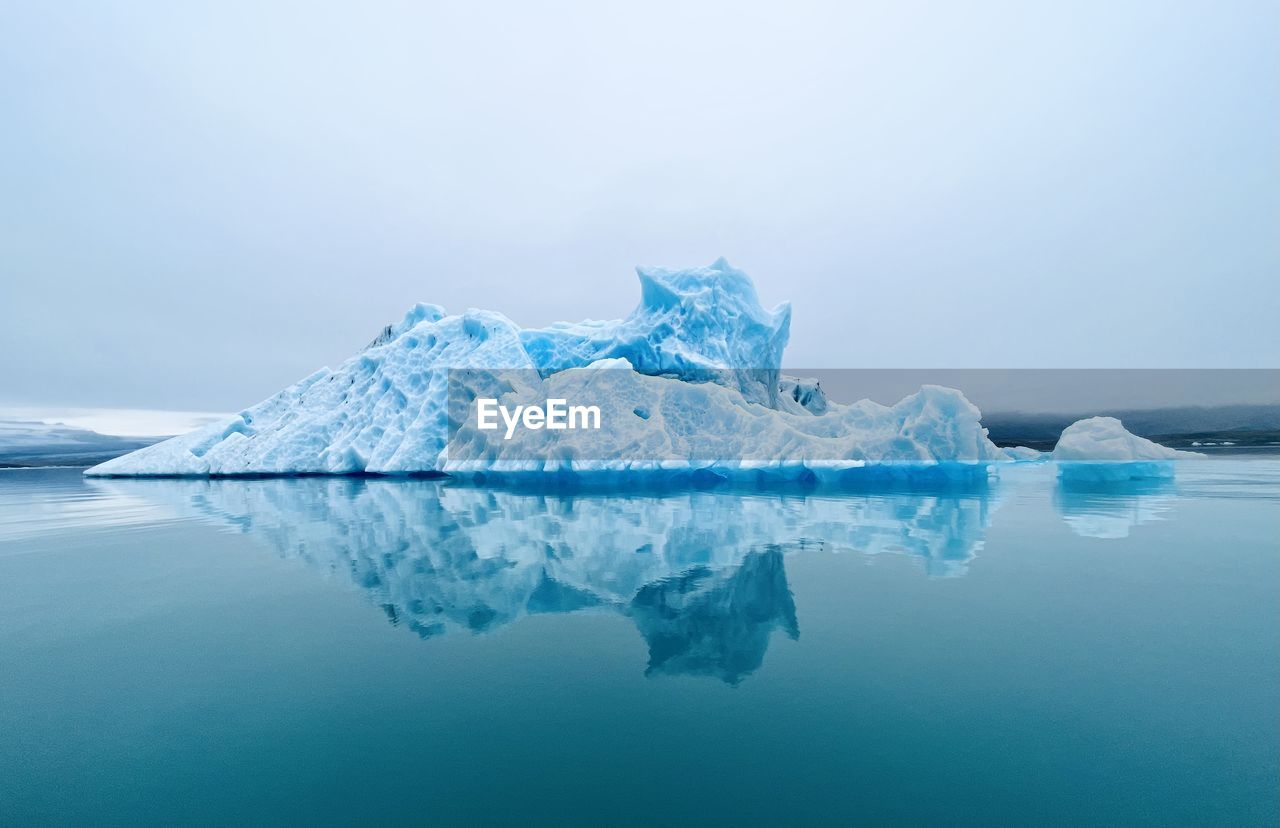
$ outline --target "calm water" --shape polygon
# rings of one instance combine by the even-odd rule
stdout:
[[[1244,457],[1184,464],[1176,483],[1063,490],[1048,467],[1014,467],[989,487],[955,492],[790,496],[692,492],[647,496],[548,496],[388,480],[86,481],[74,470],[0,472],[0,822],[326,822],[389,818],[438,822],[842,822],[850,819],[1275,824],[1280,804],[1280,460]]]

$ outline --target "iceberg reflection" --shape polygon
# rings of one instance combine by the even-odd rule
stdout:
[[[1164,515],[1173,508],[1176,490],[1174,481],[1169,478],[1092,480],[1059,478],[1053,497],[1055,506],[1065,522],[1075,534],[1084,537],[1108,539],[1127,538],[1135,526],[1164,519]]]
[[[646,673],[713,675],[733,685],[760,666],[773,629],[779,627],[793,640],[799,636],[795,605],[787,583],[781,547],[774,546],[747,554],[739,565],[718,571],[702,565],[642,587],[629,604],[629,611],[649,647],[649,664]]]
[[[107,493],[142,498],[179,513],[256,537],[282,556],[298,559],[327,574],[351,580],[396,624],[427,638],[460,628],[479,633],[494,630],[530,614],[612,611],[631,618],[650,647],[647,674],[706,674],[734,684],[760,666],[774,629],[798,638],[799,624],[785,569],[785,553],[806,547],[915,557],[932,576],[962,576],[981,546],[993,506],[989,491],[983,486],[965,492],[787,496],[705,491],[652,494],[592,494],[532,493],[448,485],[437,480],[320,478],[95,480],[91,484]]]

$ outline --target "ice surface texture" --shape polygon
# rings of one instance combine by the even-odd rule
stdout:
[[[436,471],[447,439],[448,367],[458,365],[481,368],[533,368],[521,343],[517,327],[501,314],[479,311],[444,317],[437,307],[420,305],[410,311],[403,323],[385,330],[366,350],[351,358],[335,371],[321,370],[229,420],[154,445],[89,469],[88,475],[217,475]]]
[[[791,309],[787,302],[768,312],[761,305],[750,277],[720,259],[709,267],[685,270],[639,268],[641,303],[626,319],[606,322],[557,323],[544,329],[526,329],[519,333],[530,359],[544,376],[604,359],[623,358],[638,373],[694,381],[704,372],[719,376],[724,368],[741,369],[739,390],[748,401],[775,404],[782,354],[789,337]]]
[[[537,472],[605,480],[612,478],[666,477],[693,469],[712,479],[730,480],[843,482],[866,477],[869,465],[928,466],[936,472],[966,478],[985,463],[1007,459],[1005,453],[987,441],[978,410],[954,390],[928,385],[891,407],[865,401],[849,406],[830,406],[825,415],[775,409],[748,402],[732,383],[733,372],[726,372],[726,383],[684,381],[636,373],[624,359],[613,359],[551,375],[537,388],[515,381],[498,402],[512,410],[517,404],[539,404],[544,397],[589,401],[601,407],[601,430],[515,430],[510,439],[496,439],[492,431],[479,430],[474,417],[467,418],[450,443],[443,470],[457,474],[484,473],[491,478]]]
[[[826,399],[814,381],[783,377],[779,370],[790,327],[790,307],[762,308],[750,279],[721,259],[708,267],[686,270],[640,269],[641,302],[626,319],[521,329],[500,313],[474,310],[452,316],[436,305],[418,304],[398,324],[386,326],[365,349],[333,371],[323,369],[229,420],[140,450],[92,468],[86,473],[101,476],[174,476],[373,473],[386,474],[443,473],[471,475],[616,477],[706,475],[714,479],[838,482],[921,469],[934,478],[972,479],[993,462],[1030,459],[1025,453],[997,448],[987,437],[978,410],[957,390],[928,385],[891,407],[865,401],[843,406]],[[482,431],[450,409],[450,371],[486,369],[489,380],[469,392],[514,405],[557,397],[601,406],[602,431],[519,431],[507,441],[502,430]]]

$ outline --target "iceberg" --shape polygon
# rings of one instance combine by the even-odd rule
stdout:
[[[1020,463],[1032,463],[1041,462],[1047,459],[1047,453],[1029,447],[1021,446],[1013,446],[1004,448],[1005,458],[1011,462]]]
[[[977,409],[957,390],[928,385],[891,407],[865,400],[844,406],[828,399],[815,381],[781,375],[781,359],[790,332],[790,305],[764,309],[748,276],[721,259],[708,267],[683,270],[639,268],[641,302],[627,318],[522,329],[501,313],[476,309],[452,316],[437,305],[418,304],[398,323],[384,327],[365,349],[334,370],[323,369],[231,418],[89,468],[90,476],[238,476],[320,474],[446,475],[523,477],[638,478],[844,483],[916,475],[939,480],[984,478],[990,464],[1024,458],[996,447],[988,438]],[[521,429],[514,437],[478,427],[473,402],[484,397],[511,406],[590,398],[606,426],[598,430]]]
[[[1128,480],[1165,479],[1174,477],[1173,460],[1199,458],[1205,455],[1168,448],[1127,431],[1120,420],[1113,417],[1093,417],[1076,421],[1063,431],[1051,455],[1058,466],[1060,478],[1076,482],[1116,482]]]

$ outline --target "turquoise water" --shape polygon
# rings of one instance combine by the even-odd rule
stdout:
[[[947,491],[793,495],[708,492],[572,497],[445,486],[437,482],[352,479],[86,481],[73,469],[0,472],[0,822],[347,822],[358,820],[761,824],[860,820],[1275,824],[1280,805],[1280,460],[1241,457],[1182,464],[1176,483],[1063,489],[1045,465],[1010,468],[992,485]]]

